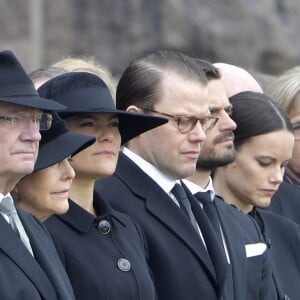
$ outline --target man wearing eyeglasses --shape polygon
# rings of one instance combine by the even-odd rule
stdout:
[[[144,231],[148,246],[149,264],[152,271],[158,296],[160,300],[231,299],[224,287],[227,281],[227,263],[224,250],[211,228],[210,221],[204,216],[200,206],[180,180],[194,173],[201,146],[206,137],[206,133],[214,127],[218,119],[210,114],[207,87],[207,81],[204,71],[193,59],[182,54],[168,51],[157,51],[134,60],[127,68],[120,79],[117,89],[117,108],[145,114],[161,115],[169,119],[168,123],[135,138],[128,143],[120,155],[116,171],[112,177],[97,182],[95,189],[118,209],[127,213],[134,218]]]
[[[41,138],[40,130],[48,130],[52,122],[52,115],[43,111],[60,110],[65,107],[53,101],[40,98],[37,93],[31,81],[13,53],[9,51],[1,51],[0,56],[0,238],[0,299],[10,300],[39,300],[43,299],[54,300],[62,299],[69,300],[74,299],[72,288],[57,253],[52,241],[42,225],[30,215],[16,208],[10,193],[20,179],[33,171],[38,152],[39,142]]]

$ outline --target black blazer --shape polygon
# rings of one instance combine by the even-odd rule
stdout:
[[[11,300],[68,300],[75,299],[69,280],[57,253],[53,242],[41,223],[30,215],[18,209],[18,213],[29,238],[34,255],[34,259],[17,235],[0,214],[0,299]]]
[[[228,250],[233,270],[233,279],[235,291],[235,299],[275,299],[276,293],[272,278],[272,272],[268,250],[264,255],[256,256],[247,258],[245,251],[245,245],[256,244],[254,243],[265,242],[258,226],[254,220],[238,210],[234,207],[225,203],[219,196],[214,199],[221,224],[222,229]]]
[[[47,228],[53,237],[57,244],[61,246],[65,261],[66,269],[73,287],[76,299],[89,300],[99,299],[118,300],[152,300],[156,299],[156,293],[146,259],[145,241],[142,234],[134,222],[127,216],[114,210],[100,198],[96,196],[94,198],[94,207],[99,217],[95,217],[79,206],[70,199],[70,209],[66,214],[49,218],[45,223]]]
[[[127,213],[135,219],[144,231],[149,246],[149,262],[152,270],[159,300],[171,299],[175,300],[192,299],[228,299],[232,300],[232,296],[228,296],[224,286],[217,282],[215,273],[209,260],[207,252],[197,232],[193,230],[191,224],[178,207],[160,187],[131,160],[121,153],[115,174],[107,179],[99,180],[96,184],[95,189],[116,208]],[[237,212],[226,204],[220,204],[220,210],[224,217],[224,223],[229,224],[225,233],[229,235],[228,242],[233,253],[232,260],[234,271],[234,277],[236,281],[234,289],[234,300],[266,299],[275,300],[271,294],[270,271],[265,254],[247,260],[245,250],[245,244],[251,244],[261,241],[257,228],[249,218]],[[188,198],[194,197],[189,193]],[[230,234],[231,230],[237,235]],[[240,219],[241,224],[237,223]]]
[[[270,246],[270,258],[272,266],[274,279],[278,295],[278,298],[283,300],[288,299],[294,300],[299,299],[300,291],[300,257],[299,253],[300,245],[300,226],[292,221],[271,212],[260,209],[255,209],[260,222],[260,226],[266,241]]]
[[[284,182],[282,182],[279,187],[279,188],[276,192],[272,198],[271,203],[267,210],[288,218],[289,218],[300,225],[300,188],[295,185]]]

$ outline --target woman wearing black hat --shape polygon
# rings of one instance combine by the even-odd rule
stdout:
[[[96,142],[91,146],[72,158],[71,163],[76,173],[70,192],[70,208],[66,214],[49,218],[45,223],[56,242],[60,244],[65,256],[66,268],[72,284],[77,299],[144,300],[156,299],[156,294],[147,263],[145,245],[142,233],[136,225],[128,216],[113,210],[109,204],[98,195],[94,194],[94,185],[96,180],[114,174],[121,143],[125,143],[130,139],[148,130],[165,123],[165,119],[154,117],[149,117],[139,114],[116,110],[112,97],[107,87],[101,79],[93,74],[81,72],[63,74],[50,80],[39,88],[39,94],[52,99],[67,106],[67,110],[61,115],[70,130],[78,133],[96,136]]]
[[[50,216],[54,214],[60,214],[65,213],[68,209],[68,194],[72,181],[75,176],[75,173],[69,162],[70,157],[76,154],[91,145],[95,141],[95,137],[89,137],[84,135],[73,133],[68,131],[63,121],[56,113],[52,113],[52,125],[50,129],[46,131],[41,131],[41,138],[38,156],[33,173],[22,178],[18,183],[13,191],[14,197],[17,202],[18,206],[31,213],[43,222]]]

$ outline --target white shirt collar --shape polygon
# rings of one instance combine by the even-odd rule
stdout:
[[[121,151],[137,165],[153,180],[168,194],[169,194],[173,187],[176,182],[177,181],[173,179],[163,173],[156,167],[145,160],[141,157],[130,150],[128,148],[124,147]]]
[[[0,194],[0,201],[1,203],[3,199],[7,197],[11,197],[12,198],[11,194],[9,193],[5,195],[4,196],[1,192]]]
[[[183,181],[184,183],[191,192],[193,194],[195,194],[199,192],[205,192],[210,191],[210,195],[212,200],[214,199],[215,195],[214,187],[213,186],[212,179],[213,178],[209,177],[209,181],[208,185],[204,188],[190,181],[191,180],[183,179]]]
[[[1,203],[3,199],[7,197],[11,197],[12,198],[11,194],[9,193],[5,195],[4,196],[1,192],[0,194],[0,203]],[[3,212],[0,212],[0,213],[8,223],[10,223],[9,218],[7,214]]]

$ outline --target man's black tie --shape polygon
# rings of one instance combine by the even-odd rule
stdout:
[[[198,223],[204,238],[206,244],[207,250],[210,256],[216,272],[216,276],[219,282],[223,282],[223,281],[228,275],[228,263],[226,258],[225,251],[222,239],[221,234],[218,236],[216,231],[209,217],[204,210],[200,206],[197,200],[198,195],[194,195],[194,199],[191,199],[191,206],[197,218]],[[220,227],[218,221],[218,229],[220,233]]]
[[[225,253],[222,236],[221,232],[220,221],[217,211],[215,201],[212,201],[211,197],[211,193],[212,192],[209,191],[205,192],[199,192],[194,195],[202,204],[203,206],[203,210],[209,220],[217,235],[218,241],[222,244],[224,252],[225,255]],[[232,299],[234,294],[233,289],[233,282],[232,265],[227,263],[227,271],[226,288],[228,295],[232,295]],[[219,264],[223,265],[221,261],[216,263],[216,265]],[[229,299],[231,299],[230,296]]]
[[[219,219],[215,204],[212,200],[211,197],[210,191],[206,191],[208,192],[199,192],[194,195],[201,203],[203,205],[203,209],[211,224],[216,232],[219,241],[223,244],[222,239]]]
[[[183,212],[184,212],[191,222],[196,231],[198,232],[198,228],[196,219],[192,211],[191,206],[191,205],[183,188],[180,184],[176,183],[171,191],[171,192],[175,197],[179,203],[179,205]]]
[[[183,188],[180,184],[175,184],[171,192],[175,196],[178,201],[181,208],[186,214],[190,220],[195,229],[199,232],[197,224],[198,224],[204,239],[206,246],[208,252],[216,271],[216,273],[218,280],[225,275],[224,274],[227,267],[227,263],[225,255],[224,248],[222,242],[218,238],[216,233],[211,223],[205,213],[200,207],[199,203],[193,203],[197,201],[192,199],[189,200]],[[194,212],[197,213],[197,220],[193,212],[193,209],[198,210]]]

